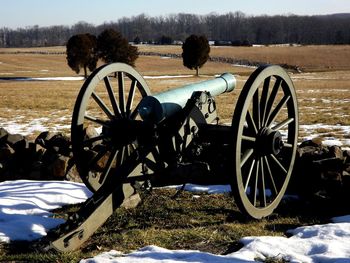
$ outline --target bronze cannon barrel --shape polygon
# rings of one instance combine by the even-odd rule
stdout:
[[[231,73],[225,73],[214,79],[192,84],[187,85],[170,90],[159,93],[151,96],[147,96],[142,99],[138,107],[138,111],[140,115],[143,120],[158,123],[176,113],[183,108],[191,97],[194,92],[209,92],[212,96],[216,96],[226,92],[230,92],[235,88],[236,84],[236,79]]]

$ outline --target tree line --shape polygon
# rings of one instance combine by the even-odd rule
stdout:
[[[250,16],[240,12],[230,12],[225,14],[212,13],[205,15],[187,14],[183,13],[152,17],[142,14],[137,16],[120,18],[114,22],[104,23],[98,26],[85,22],[79,22],[71,26],[54,26],[46,27],[32,26],[18,29],[0,28],[0,47],[29,47],[46,46],[65,45],[70,37],[77,34],[87,33],[98,35],[108,28],[112,28],[120,32],[129,42],[146,43],[166,43],[183,42],[190,34],[205,35],[209,40],[236,43],[271,44],[293,43],[304,44],[350,44],[350,14],[318,15],[312,16],[284,15],[266,16],[268,15]]]

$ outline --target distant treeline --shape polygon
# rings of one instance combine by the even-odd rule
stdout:
[[[241,12],[231,12],[226,14],[211,13],[207,15],[184,14],[184,13],[152,17],[143,14],[129,18],[125,17],[113,22],[105,23],[98,26],[84,22],[79,22],[72,26],[56,26],[44,27],[34,26],[16,29],[0,28],[0,47],[31,47],[64,45],[73,34],[88,33],[97,35],[107,28],[112,28],[117,30],[130,41],[149,43],[158,43],[163,39],[171,40],[175,43],[182,43],[190,34],[204,35],[209,39],[218,43],[273,44],[293,43],[302,44],[350,44],[350,13],[342,14],[311,16],[284,15],[268,16],[264,15],[258,16],[248,16]]]

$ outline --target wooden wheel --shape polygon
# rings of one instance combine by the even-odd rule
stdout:
[[[120,63],[112,63],[103,66],[93,72],[83,85],[77,98],[73,114],[71,128],[72,147],[75,162],[80,176],[89,189],[94,192],[98,190],[108,177],[112,175],[116,168],[126,160],[138,147],[137,137],[141,121],[138,113],[137,106],[141,99],[146,96],[151,94],[147,84],[138,72],[128,65]],[[139,175],[143,172],[141,164],[137,167]]]
[[[233,148],[233,164],[234,178],[231,185],[235,200],[241,211],[255,218],[260,218],[270,215],[279,203],[285,192],[290,178],[296,154],[298,131],[298,116],[296,94],[291,80],[286,72],[280,66],[265,66],[257,69],[248,79],[238,99],[232,120]]]

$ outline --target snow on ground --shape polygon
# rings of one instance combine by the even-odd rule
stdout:
[[[169,263],[194,262],[241,263],[256,262],[257,259],[263,260],[268,257],[283,258],[289,262],[324,263],[341,263],[350,262],[350,214],[332,219],[334,223],[301,227],[289,230],[290,237],[273,237],[269,236],[259,237],[245,237],[240,240],[244,247],[238,251],[227,255],[219,255],[193,250],[171,250],[154,246],[147,246],[128,254],[123,254],[114,250],[102,253],[94,258],[80,260],[81,263],[110,262],[127,263],[131,262],[154,263],[164,262]],[[81,202],[91,195],[84,185],[78,183],[57,181],[36,181],[21,180],[17,181],[8,181],[0,183],[0,241],[5,242],[16,240],[33,240],[44,236],[48,230],[63,222],[61,219],[52,218],[50,211],[63,205]],[[228,186],[219,186],[215,188],[190,185],[186,190],[193,191],[206,191],[214,193],[229,190]]]
[[[345,149],[350,149],[350,126],[336,125],[314,124],[310,125],[299,125],[299,132],[305,134],[302,139],[303,141],[312,139],[318,137],[323,137],[323,142],[322,140],[323,145],[330,146],[335,145],[340,146]],[[330,133],[334,134],[336,136],[325,136]]]
[[[41,181],[36,181],[21,180],[17,181],[8,181],[0,183],[0,241],[4,242],[8,242],[12,240],[34,240],[46,235],[47,231],[64,222],[62,219],[52,218],[50,210],[55,209],[67,204],[81,203],[92,194],[87,189],[84,184],[69,182]]]
[[[224,263],[229,262],[233,263],[254,262],[273,258],[278,259],[283,259],[289,262],[322,263],[341,263],[350,262],[350,215],[338,218],[334,218],[333,221],[338,223],[331,223],[323,225],[316,225],[296,228],[288,231],[292,236],[288,238],[284,237],[260,236],[262,237],[244,237],[240,241],[244,246],[239,251],[226,255],[218,255],[192,250],[169,250],[154,246],[147,246],[129,254],[123,254],[114,250],[103,253],[93,258],[81,260],[80,263],[93,263],[108,262],[123,263],[136,262],[149,263],[164,262],[168,263],[191,262],[198,262],[207,263],[211,262]]]
[[[9,133],[14,134],[20,134],[25,136],[36,133],[37,132],[49,131],[54,132],[61,132],[65,130],[69,130],[71,127],[70,123],[65,122],[68,124],[63,123],[58,119],[53,120],[57,123],[51,123],[49,129],[47,124],[44,123],[49,122],[51,122],[49,118],[44,117],[42,118],[38,118],[28,121],[30,122],[24,123],[26,122],[19,123],[15,120],[13,120],[6,122],[1,122],[1,118],[0,117],[1,127],[2,128],[6,129]]]
[[[193,192],[205,192],[211,194],[224,193],[228,193],[232,190],[231,189],[230,185],[216,185],[206,186],[191,184],[186,184],[183,190]],[[174,188],[179,189],[183,186],[168,186],[165,188]]]
[[[9,133],[14,134],[20,134],[25,136],[34,134],[40,132],[47,131],[56,132],[60,132],[69,131],[71,126],[71,110],[65,110],[57,111],[57,110],[41,112],[36,112],[33,110],[30,112],[35,116],[43,116],[41,117],[36,117],[26,116],[27,112],[24,110],[14,110],[6,109],[6,115],[11,116],[7,118],[0,116],[0,127],[6,129]]]

